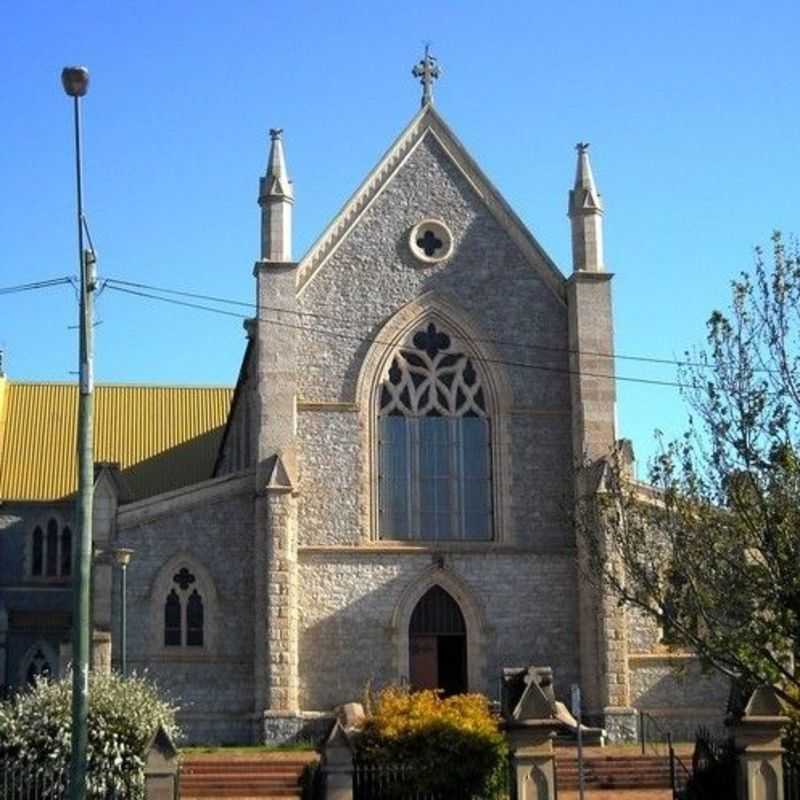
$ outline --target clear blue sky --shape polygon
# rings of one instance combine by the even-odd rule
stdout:
[[[606,258],[614,277],[617,352],[670,357],[703,341],[705,320],[712,308],[726,305],[730,278],[752,264],[752,246],[766,243],[773,228],[800,234],[800,107],[797,84],[797,35],[800,13],[796,2],[451,2],[212,2],[59,3],[31,0],[5,15],[0,34],[6,74],[0,86],[4,122],[0,127],[1,227],[0,286],[76,273],[71,109],[58,80],[63,65],[84,62],[93,75],[85,106],[86,204],[102,275],[252,300],[252,264],[258,253],[257,179],[265,167],[268,127],[283,127],[295,192],[295,254],[300,257],[418,108],[419,91],[409,72],[428,38],[446,73],[436,88],[436,106],[563,271],[570,269],[567,191],[573,178],[575,141],[590,140],[595,173],[606,204]],[[242,325],[233,319],[143,301],[106,291],[98,301],[97,378],[103,382],[234,384],[244,344]],[[75,299],[69,286],[0,298],[0,340],[9,377],[16,379],[68,380],[76,362]],[[620,433],[634,438],[640,458],[651,454],[654,427],[677,433],[684,418],[683,404],[673,389],[620,384]],[[674,380],[674,370],[620,362],[619,374]]]

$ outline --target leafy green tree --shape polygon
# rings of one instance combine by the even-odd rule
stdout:
[[[779,233],[774,233],[769,255],[757,248],[754,269],[733,282],[730,310],[711,313],[706,347],[688,356],[680,371],[680,383],[691,414],[687,432],[678,440],[662,444],[645,484],[633,480],[621,449],[604,464],[599,494],[586,492],[578,506],[578,528],[586,543],[591,576],[601,580],[621,604],[650,616],[663,630],[670,647],[695,651],[703,665],[750,684],[771,683],[790,706],[800,710],[800,681],[793,662],[800,642],[800,254],[796,242],[787,247]]]

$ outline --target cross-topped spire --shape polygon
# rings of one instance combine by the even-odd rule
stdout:
[[[426,43],[424,57],[412,68],[412,77],[419,78],[423,89],[423,93],[421,103],[422,107],[433,104],[433,82],[440,77],[442,71],[436,58],[430,55],[429,50],[429,45]]]

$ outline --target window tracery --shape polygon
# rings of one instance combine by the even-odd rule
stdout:
[[[164,601],[163,616],[163,642],[165,647],[184,647],[188,648],[203,647],[205,642],[204,627],[204,607],[202,594],[198,589],[196,576],[186,566],[182,566],[172,577],[172,585]]]
[[[378,407],[379,425],[379,506],[381,537],[399,539],[451,539],[486,540],[492,538],[491,445],[491,421],[481,380],[472,358],[454,347],[452,337],[432,321],[412,335],[408,346],[401,347],[391,362],[380,388]]]

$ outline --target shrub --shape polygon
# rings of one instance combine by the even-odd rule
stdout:
[[[408,777],[396,795],[418,792],[454,796],[456,786],[460,795],[490,798],[499,796],[505,788],[508,750],[497,719],[491,712],[486,698],[478,694],[460,695],[444,698],[439,692],[430,690],[415,692],[393,687],[382,690],[375,701],[372,714],[367,720],[358,748],[358,756],[367,764],[406,767]],[[407,785],[409,777],[414,786]]]
[[[796,708],[792,706],[787,708],[786,712],[789,719],[789,723],[784,731],[783,741],[783,745],[786,751],[786,757],[792,767],[796,770],[800,769],[800,711]],[[800,695],[799,691],[791,687],[788,691],[796,698]]]
[[[94,673],[90,677],[87,776],[89,797],[103,796],[108,792],[124,792],[126,797],[144,797],[143,753],[159,723],[174,739],[180,735],[175,718],[176,707],[161,698],[154,684],[143,677],[124,678],[117,674]],[[71,675],[57,681],[39,680],[29,689],[0,704],[0,761],[6,758],[22,768],[29,767],[37,771],[60,772],[68,770],[71,744]]]

